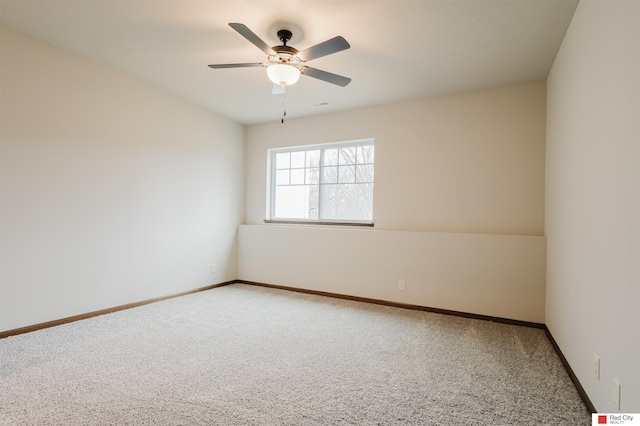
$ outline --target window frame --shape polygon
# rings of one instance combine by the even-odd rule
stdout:
[[[276,218],[275,213],[276,204],[275,200],[276,192],[276,156],[280,153],[288,153],[306,151],[320,150],[320,161],[319,168],[321,171],[323,167],[323,150],[349,147],[370,146],[374,146],[374,161],[370,164],[373,166],[372,185],[375,183],[375,143],[374,138],[366,138],[348,141],[334,142],[288,147],[271,148],[267,150],[267,173],[268,177],[267,188],[267,206],[265,223],[286,224],[323,225],[345,226],[374,227],[373,216],[373,203],[371,209],[371,220],[365,219],[361,220],[355,219],[321,219],[322,200],[321,179],[318,184],[319,188],[318,215],[319,219],[314,219]],[[372,204],[373,202],[373,188],[372,190]]]

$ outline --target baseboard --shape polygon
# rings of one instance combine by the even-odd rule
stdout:
[[[592,413],[597,413],[597,411],[578,379],[554,338],[547,326],[545,325],[544,329],[546,334],[552,345],[559,357],[564,366],[564,367],[571,379],[588,410]]]
[[[284,290],[335,298],[401,308],[442,314],[502,323],[542,329],[547,328],[544,324],[498,317],[463,312],[409,304],[388,301],[377,299],[354,296],[328,292],[304,289],[264,283],[241,280],[236,280],[236,282],[246,284]]]
[[[381,300],[377,299],[346,295],[335,293],[291,287],[243,280],[232,280],[227,282],[211,285],[180,293],[146,300],[104,309],[42,323],[31,325],[24,327],[0,332],[0,339],[56,326],[136,307],[156,302],[212,289],[238,283],[278,289],[361,302],[395,307],[443,314],[515,325],[544,329],[551,335],[544,324],[497,317],[429,307]],[[554,343],[554,348],[558,345]]]
[[[123,305],[64,318],[14,329],[0,332],[0,339],[12,336],[31,332],[56,326],[81,320],[141,306],[173,298],[187,295],[235,283],[238,281],[234,280],[227,282],[211,285],[180,293],[146,300]]]

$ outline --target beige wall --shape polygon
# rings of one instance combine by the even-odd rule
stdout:
[[[8,29],[1,29],[1,195],[1,232],[0,330],[6,330],[164,295],[168,295],[236,278],[236,227],[243,215],[243,188],[244,127],[175,98],[144,83]],[[211,273],[211,263],[217,264],[217,273]]]
[[[241,225],[239,229],[238,275],[240,279],[347,295],[539,323],[544,323],[545,237],[373,230],[265,225]],[[405,280],[406,291],[398,291],[398,280]]]
[[[276,123],[250,126],[247,131],[246,174],[246,225],[240,228],[238,277],[242,279],[474,313],[542,323],[544,319],[544,292],[545,242],[543,236],[544,198],[545,82],[535,82],[462,94],[387,105]],[[262,225],[266,212],[267,152],[269,148],[359,139],[374,138],[376,148],[374,206],[375,229],[363,230]],[[407,290],[401,293],[397,288],[398,280],[407,280]]]
[[[640,2],[633,0],[602,1],[581,0],[548,79],[546,186],[547,283],[546,323],[598,411],[617,411],[613,404],[613,379],[617,378],[622,385],[622,412],[640,412]],[[601,377],[599,382],[594,372],[594,353],[601,357]]]
[[[544,235],[544,219],[545,82],[530,83],[455,95],[400,103],[294,120],[250,126],[247,132],[246,224],[258,224],[265,220],[266,186],[266,152],[268,148],[368,138],[374,138],[376,150],[373,218],[377,229],[396,230],[523,235]]]

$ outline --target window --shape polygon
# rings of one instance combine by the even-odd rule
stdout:
[[[270,152],[270,219],[266,222],[284,222],[289,221],[319,223],[372,224],[374,164],[374,147],[373,140],[361,141],[272,150]]]

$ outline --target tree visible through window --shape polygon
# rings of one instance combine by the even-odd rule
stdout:
[[[271,151],[271,185],[270,208],[271,220],[294,220],[312,222],[357,222],[370,223],[372,219],[373,203],[374,147],[372,139],[351,143],[331,144],[302,148]]]

